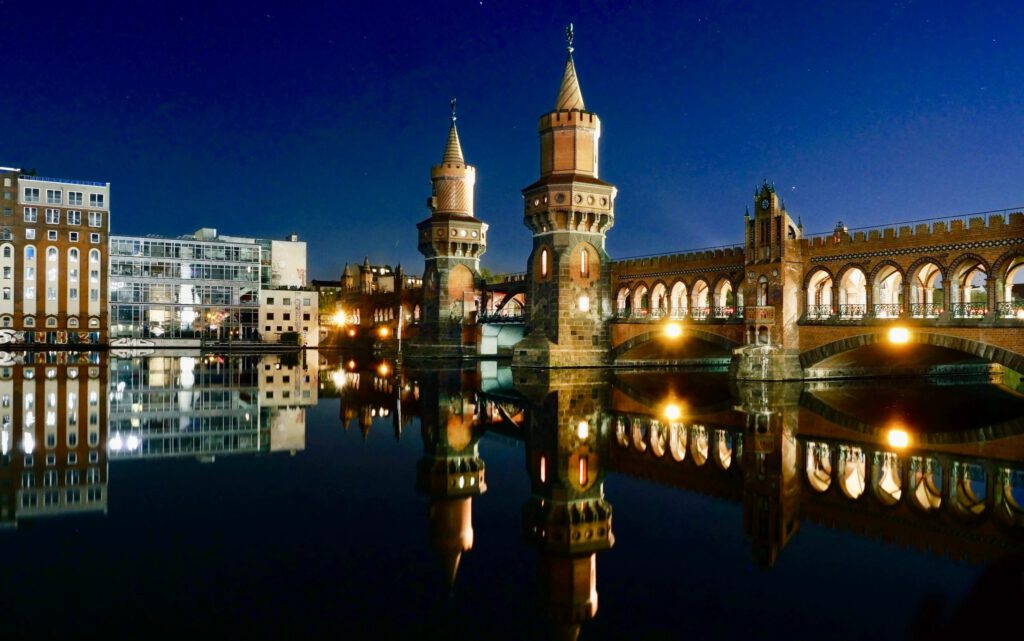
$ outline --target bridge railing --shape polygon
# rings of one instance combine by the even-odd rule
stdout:
[[[867,313],[867,304],[844,304],[838,306],[838,315],[840,320],[859,320],[864,318]]]
[[[898,304],[874,304],[872,313],[874,318],[879,319],[894,319],[899,318],[903,315],[904,309],[902,305],[897,303]]]
[[[806,319],[814,321],[822,321],[830,319],[833,315],[834,311],[831,305],[809,305],[807,308]]]
[[[954,303],[950,305],[951,317],[959,319],[964,319],[983,318],[988,312],[987,303],[964,302],[962,303]]]
[[[1024,320],[1024,300],[1019,300],[1015,301],[998,303],[997,310],[998,316],[1001,318],[1011,318]]]
[[[703,306],[695,307],[668,309],[661,308],[652,310],[641,308],[618,308],[615,313],[615,318],[621,320],[644,320],[655,321],[664,319],[702,321],[734,320],[743,318],[744,307],[724,306]]]
[[[914,303],[910,305],[911,313],[911,317],[916,318],[934,319],[939,317],[943,310],[942,305],[931,303]]]

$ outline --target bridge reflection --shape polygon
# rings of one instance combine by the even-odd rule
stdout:
[[[522,441],[530,491],[523,508],[523,538],[537,549],[543,606],[561,638],[574,638],[598,610],[597,557],[615,543],[611,502],[605,497],[605,483],[619,474],[742,504],[742,530],[757,566],[772,567],[804,523],[814,523],[975,562],[994,561],[1020,552],[1024,535],[1024,398],[1005,387],[984,382],[917,381],[896,392],[870,383],[737,383],[720,374],[591,370],[508,370],[485,365],[472,369],[379,371],[379,364],[362,370],[372,383],[346,386],[342,394],[347,418],[393,406],[407,422],[414,413],[421,415],[424,449],[416,484],[430,496],[431,541],[451,569],[474,542],[470,502],[487,488],[477,443],[486,436]]]

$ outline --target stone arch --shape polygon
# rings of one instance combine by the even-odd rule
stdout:
[[[710,306],[714,308],[735,308],[735,292],[733,283],[725,276],[720,276],[714,284],[713,293],[713,297]]]
[[[669,303],[670,315],[674,318],[682,318],[687,314],[689,307],[689,288],[685,282],[681,280],[676,280],[673,284],[669,291]]]
[[[820,272],[824,272],[827,276],[829,280],[835,280],[834,274],[827,266],[821,265],[815,265],[810,268],[805,275],[803,283],[803,289],[806,290],[810,287],[812,279]]]
[[[668,311],[668,290],[663,280],[659,279],[654,282],[651,288],[650,299],[650,306],[651,314],[657,316],[666,315]]]
[[[872,491],[878,501],[884,505],[891,506],[899,502],[903,495],[904,481],[904,467],[903,462],[898,455],[892,452],[875,452],[871,476]]]
[[[905,279],[905,274],[903,268],[895,262],[890,260],[884,260],[872,268],[867,277],[867,282],[870,286],[873,308],[871,312],[876,318],[897,318],[903,313],[905,301],[903,295]]]
[[[835,280],[831,270],[823,266],[816,266],[809,271],[804,280],[805,314],[809,320],[820,320],[832,317],[834,307],[833,292]]]
[[[626,285],[622,285],[619,289],[616,296],[616,308],[620,313],[624,313],[631,308],[630,288]]]
[[[909,286],[909,301],[911,317],[920,318],[936,318],[944,306],[947,271],[939,260],[930,256],[917,258],[906,270],[905,277]]]
[[[691,308],[706,308],[710,307],[711,295],[711,290],[708,281],[705,277],[701,276],[694,280],[690,289]]]
[[[911,342],[951,349],[973,355],[988,361],[1006,366],[1016,371],[1024,371],[1024,355],[990,344],[958,337],[931,332],[911,332]],[[876,332],[857,335],[830,342],[802,353],[799,358],[802,367],[808,368],[834,355],[876,343],[887,341],[888,328],[883,328]]]
[[[835,302],[838,306],[839,318],[848,320],[862,318],[867,312],[867,291],[868,283],[867,276],[868,272],[861,263],[850,263],[843,266],[837,274],[834,285],[837,289],[838,295]]]
[[[632,314],[635,316],[646,316],[650,310],[650,303],[649,296],[650,290],[645,282],[640,281],[634,287],[631,294],[632,302]]]
[[[613,361],[632,349],[663,336],[663,330],[659,329],[639,334],[625,341],[610,351],[610,357]],[[728,338],[688,325],[685,330],[686,336],[708,342],[731,352],[739,345]]]
[[[826,443],[807,442],[805,446],[806,456],[805,471],[809,485],[816,491],[820,493],[826,492],[832,484],[832,464],[831,447]]]
[[[984,258],[973,253],[965,253],[952,261],[947,271],[948,277],[949,306],[951,315],[958,318],[967,318],[983,316],[987,311],[988,278],[993,274],[990,264]],[[979,283],[978,279],[981,275],[985,276],[983,282]]]
[[[866,456],[864,451],[859,447],[840,446],[838,473],[838,485],[843,494],[851,500],[855,500],[862,496],[866,488]]]
[[[939,509],[942,504],[942,470],[940,462],[936,459],[918,457],[911,460],[911,466],[909,496],[913,505],[924,512],[931,512]]]
[[[991,276],[997,279],[996,300],[997,304],[1001,304],[999,311],[1000,317],[1024,318],[1024,295],[1019,291],[1014,295],[1013,287],[1015,278],[1019,275],[1024,276],[1024,249],[1016,248],[1008,251],[998,258],[993,264]]]
[[[987,471],[982,466],[968,463],[954,462],[950,474],[949,505],[955,514],[969,520],[973,520],[981,517],[985,511],[989,490],[989,479]]]

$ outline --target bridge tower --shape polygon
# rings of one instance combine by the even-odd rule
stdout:
[[[733,355],[732,374],[741,379],[770,380],[797,380],[802,378],[802,369],[799,362],[799,321],[803,268],[801,245],[802,226],[791,219],[773,184],[765,180],[754,196],[754,216],[745,215],[745,269],[744,292],[745,345]]]
[[[476,169],[465,162],[456,125],[455,104],[453,99],[449,133],[442,161],[431,169],[432,195],[426,200],[432,216],[418,224],[418,249],[425,257],[422,315],[419,347],[440,347],[442,353],[457,355],[463,349],[462,324],[476,309],[478,285],[482,280],[479,270],[479,260],[486,250],[487,225],[474,216],[474,192]]]
[[[533,248],[527,266],[528,291],[526,309],[526,337],[514,347],[514,365],[530,367],[568,367],[600,365],[606,361],[608,346],[607,320],[612,312],[610,293],[610,260],[605,249],[605,236],[614,223],[615,187],[599,178],[598,164],[601,123],[597,115],[585,108],[572,56],[572,25],[567,29],[568,53],[561,84],[554,110],[542,116],[539,122],[540,152],[540,179],[522,190],[524,201],[524,223],[533,234]]]

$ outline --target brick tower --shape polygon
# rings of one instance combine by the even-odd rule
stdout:
[[[419,343],[421,347],[439,347],[441,353],[457,355],[462,352],[462,323],[476,310],[477,284],[482,280],[479,271],[479,258],[486,250],[486,234],[488,226],[474,216],[474,190],[476,169],[465,163],[456,125],[455,104],[453,99],[449,134],[442,162],[431,169],[432,195],[426,200],[432,216],[416,225],[419,231],[418,249],[425,257],[422,324]]]
[[[542,116],[539,122],[540,152],[540,178],[522,191],[524,199],[524,223],[533,234],[533,248],[527,267],[529,288],[526,309],[526,337],[514,347],[514,365],[530,367],[568,367],[600,365],[606,361],[608,342],[607,320],[612,312],[610,293],[610,260],[605,250],[605,235],[614,223],[614,203],[616,187],[598,178],[598,146],[601,130],[599,117],[585,108],[573,61],[572,25],[567,30],[568,54],[561,85],[554,110]]]

